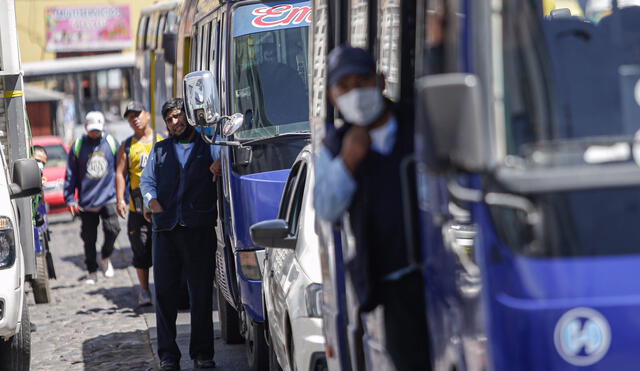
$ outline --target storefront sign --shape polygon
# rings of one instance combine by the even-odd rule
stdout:
[[[120,6],[91,6],[69,7],[51,7],[46,9],[47,35],[46,50],[54,52],[71,52],[94,51],[127,49],[132,47],[130,19],[130,11],[128,5]]]

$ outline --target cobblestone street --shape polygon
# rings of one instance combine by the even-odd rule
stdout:
[[[31,321],[37,328],[32,334],[32,370],[157,370],[158,362],[154,355],[155,339],[155,319],[153,307],[136,308],[137,280],[134,269],[130,267],[131,252],[126,234],[126,225],[121,221],[121,230],[112,260],[116,272],[115,277],[108,279],[99,274],[97,285],[87,285],[82,281],[86,276],[82,244],[79,234],[80,221],[69,222],[69,215],[50,216],[51,246],[57,276],[57,280],[50,280],[53,300],[50,304],[34,304],[32,292],[28,292],[28,298]],[[245,370],[244,347],[240,345],[230,346],[223,344],[219,338],[219,326],[217,312],[213,312],[216,330],[216,354],[215,359],[219,369],[236,370]],[[179,313],[178,322],[178,342],[183,354],[182,369],[189,369],[192,362],[188,359],[189,317],[188,311]],[[100,236],[97,248],[101,246]]]

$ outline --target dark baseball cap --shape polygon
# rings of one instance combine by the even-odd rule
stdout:
[[[145,110],[143,105],[139,102],[135,101],[130,101],[127,105],[123,114],[123,116],[126,120],[128,112],[140,112]]]
[[[351,74],[362,75],[369,75],[376,72],[376,65],[373,56],[366,50],[349,46],[343,45],[332,50],[327,57],[327,62],[328,86],[331,87],[344,77]]]

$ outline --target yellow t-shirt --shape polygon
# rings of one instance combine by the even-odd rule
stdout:
[[[144,143],[139,141],[132,137],[131,140],[131,144],[129,150],[128,160],[129,178],[131,189],[134,190],[140,187],[140,181],[142,173],[146,165],[153,146],[153,142]],[[156,134],[156,143],[164,139],[164,137],[159,134]],[[135,209],[132,198],[130,198],[130,210],[135,212]]]

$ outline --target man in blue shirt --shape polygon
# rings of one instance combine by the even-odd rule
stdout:
[[[316,162],[316,181],[314,191],[314,206],[319,217],[334,223],[342,221],[350,226],[355,242],[355,254],[346,263],[346,269],[357,293],[361,311],[367,313],[379,306],[383,308],[385,327],[385,347],[398,371],[427,370],[429,366],[426,317],[421,274],[414,264],[416,260],[404,234],[405,214],[403,209],[401,164],[413,151],[413,137],[410,122],[394,104],[383,96],[384,77],[376,72],[376,65],[372,55],[363,49],[342,46],[333,50],[328,56],[327,65],[329,100],[342,116],[344,124],[337,128],[330,123]]]
[[[104,235],[104,242],[102,247],[100,264],[106,277],[113,277],[114,271],[110,259],[120,228],[116,210],[115,170],[116,166],[115,156],[118,146],[117,141],[108,134],[104,133],[105,120],[103,114],[97,111],[88,112],[85,119],[85,127],[87,134],[77,139],[69,152],[64,189],[64,197],[72,215],[79,215],[81,219],[81,237],[84,243],[85,261],[89,273],[85,282],[89,284],[95,284],[97,279],[96,244],[98,223],[102,219]],[[76,190],[78,194],[78,203],[75,198]]]
[[[162,370],[178,370],[181,355],[176,342],[176,321],[181,281],[185,273],[189,290],[191,314],[191,337],[189,353],[195,368],[215,368],[214,354],[212,312],[214,269],[214,259],[216,240],[214,227],[217,219],[217,191],[214,182],[219,171],[219,147],[207,144],[187,122],[182,98],[173,98],[162,106],[162,114],[170,134],[169,138],[155,144],[141,178],[140,186],[145,205],[151,212],[144,215],[151,219],[153,232],[152,248],[154,277],[156,292],[156,314],[158,333],[158,352]]]

